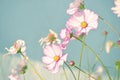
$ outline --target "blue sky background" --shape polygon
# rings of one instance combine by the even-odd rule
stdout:
[[[66,20],[68,20],[70,16],[66,14],[66,10],[68,9],[70,1],[71,2],[73,1],[71,0],[0,0],[0,50],[1,54],[4,54],[8,52],[5,49],[5,47],[9,47],[8,48],[13,44],[13,42],[19,39],[21,39],[25,40],[27,47],[27,55],[28,55],[30,59],[34,60],[39,61],[41,62],[41,58],[43,54],[42,52],[42,48],[39,44],[38,42],[41,37],[45,37],[48,33],[48,30],[51,29],[59,33],[61,29],[65,27]],[[114,67],[114,62],[119,59],[120,59],[120,50],[117,48],[113,48],[110,53],[111,54],[106,54],[106,52],[104,50],[101,54],[99,50],[99,49],[101,46],[104,39],[104,37],[102,34],[102,32],[106,30],[108,31],[108,35],[107,40],[112,40],[115,42],[119,39],[117,35],[112,31],[100,20],[99,21],[99,25],[97,30],[91,31],[89,33],[86,39],[86,41],[96,52],[100,53],[100,56],[103,62],[109,67]],[[113,1],[114,0],[85,0],[85,4],[86,8],[87,8],[94,11],[97,14],[101,16],[107,20],[120,32],[120,18],[119,18],[114,14],[112,13],[111,8],[112,7],[114,6]],[[71,60],[71,59],[76,61],[76,65],[79,61],[79,55],[81,47],[81,43],[77,41],[70,41],[72,42],[68,45],[68,49],[64,52],[69,54],[68,59]],[[86,54],[84,54],[83,57],[82,67],[85,68],[86,68]],[[91,65],[92,64],[95,58],[91,53],[88,53],[90,61]],[[87,48],[86,51],[83,52],[85,53],[90,51]],[[111,73],[113,73],[113,70],[111,70]]]

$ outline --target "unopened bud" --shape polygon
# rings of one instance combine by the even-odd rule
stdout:
[[[104,30],[103,35],[107,35],[108,33],[109,32],[105,31]]]
[[[120,40],[119,41],[118,39],[117,44],[120,45]]]
[[[70,66],[74,66],[75,64],[75,62],[74,61],[70,61],[69,64]]]

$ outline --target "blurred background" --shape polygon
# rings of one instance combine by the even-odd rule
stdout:
[[[40,38],[45,37],[48,33],[50,28],[51,29],[60,34],[60,30],[65,27],[66,22],[69,18],[70,16],[66,14],[66,10],[68,9],[69,5],[73,0],[0,0],[0,57],[0,80],[8,80],[8,77],[7,77],[10,73],[10,69],[17,64],[17,60],[19,63],[19,55],[9,56],[3,59],[2,56],[8,52],[5,49],[5,47],[9,47],[13,45],[14,41],[21,39],[25,40],[27,48],[27,54],[30,59],[31,60],[36,64],[37,68],[39,71],[39,67],[43,69],[42,67],[44,66],[41,63],[41,58],[43,55],[42,48],[38,42]],[[97,30],[91,31],[89,33],[86,39],[86,43],[91,46],[94,50],[100,54],[100,57],[104,63],[108,68],[110,70],[110,74],[114,76],[115,71],[113,68],[116,66],[114,65],[115,61],[120,59],[120,50],[117,48],[113,48],[109,54],[106,53],[105,49],[104,48],[102,52],[100,52],[100,47],[102,46],[104,39],[102,32],[107,30],[108,34],[106,41],[111,40],[115,42],[120,38],[107,26],[102,22],[104,21],[99,20],[99,25]],[[86,8],[87,8],[93,11],[100,16],[101,16],[109,22],[114,26],[116,30],[120,32],[120,18],[116,17],[118,16],[112,12],[111,9],[114,5],[114,4],[113,0],[84,0]],[[64,53],[68,53],[68,60],[74,60],[78,66],[79,60],[81,45],[81,43],[77,41],[71,41]],[[82,63],[82,69],[87,70],[86,54],[83,54]],[[90,61],[91,67],[94,63],[95,57],[90,53],[88,53],[89,63]],[[52,75],[47,71],[43,72],[43,74]],[[33,80],[33,79],[29,77],[28,80]],[[37,65],[42,65],[42,66],[37,67]],[[53,80],[57,80],[57,78],[55,79],[50,79]],[[29,75],[31,74],[26,73]],[[89,50],[86,51],[89,52]],[[84,53],[86,53],[85,50]]]

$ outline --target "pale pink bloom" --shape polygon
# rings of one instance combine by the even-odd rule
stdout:
[[[70,37],[72,32],[71,29],[67,28],[63,29],[62,29],[60,33],[60,35],[61,39],[65,40],[60,44],[62,49],[66,49],[66,45],[68,44],[71,37]]]
[[[7,77],[11,80],[20,80],[20,77],[17,75],[11,75]]]
[[[115,6],[111,8],[113,11],[113,13],[117,14],[118,17],[120,17],[120,0],[114,0]]]
[[[12,70],[11,68],[11,74],[7,77],[11,80],[20,80],[20,76],[18,74],[18,70],[13,68]]]
[[[19,74],[21,74],[21,72],[24,72],[26,71],[26,69],[24,70],[25,67],[27,67],[26,60],[22,60],[17,66],[16,69]],[[24,73],[22,73],[22,74],[23,74]]]
[[[74,0],[71,4],[70,2],[69,9],[67,10],[67,14],[71,15],[77,12],[78,11],[80,6],[83,2],[83,0]]]
[[[63,65],[66,60],[68,54],[62,54],[62,50],[59,45],[51,44],[53,45],[49,45],[44,48],[43,51],[45,55],[46,56],[42,57],[42,62],[46,64],[47,65],[46,68],[47,69],[51,71],[53,72],[51,73],[55,73],[58,72],[61,65]]]
[[[75,30],[75,34],[79,36],[81,36],[79,35],[83,33],[88,34],[89,31],[95,29],[97,29],[98,25],[98,15],[91,11],[87,9],[85,9],[81,12],[78,12],[76,13],[72,16],[71,17],[67,22],[66,25],[68,27]]]
[[[11,74],[7,77],[11,80],[20,80],[20,74],[24,74],[26,72],[27,66],[26,62],[27,61],[23,60],[16,66],[16,68],[11,69]]]
[[[107,53],[110,53],[110,50],[114,43],[112,42],[114,41],[107,41],[105,47]]]
[[[56,42],[60,44],[61,41],[58,39],[58,37],[57,33],[56,33],[50,29],[49,31],[50,33],[46,36],[48,37],[43,38],[42,37],[39,41],[41,45],[44,43],[46,44],[44,45],[49,45],[55,43]]]
[[[8,49],[9,48],[5,48],[8,52],[8,54],[14,54],[18,53],[19,50],[21,53],[24,53],[26,49],[25,42],[22,40],[18,40],[14,42],[16,43],[12,44],[14,45]]]

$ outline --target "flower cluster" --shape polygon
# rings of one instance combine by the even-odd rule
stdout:
[[[93,11],[92,11],[89,9],[85,8],[85,5],[83,0],[75,0],[71,3],[70,3],[69,7],[66,12],[71,17],[66,21],[65,28],[61,29],[60,33],[58,34],[52,30],[50,28],[49,32],[50,32],[47,36],[40,39],[39,42],[42,47],[44,55],[42,58],[42,62],[45,64],[45,68],[53,73],[55,73],[59,72],[61,66],[65,64],[68,67],[72,74],[75,80],[77,80],[75,75],[71,68],[72,67],[78,69],[78,80],[80,80],[80,72],[82,72],[87,75],[88,75],[89,79],[90,80],[102,80],[101,75],[102,77],[103,69],[109,79],[109,80],[113,80],[112,79],[108,70],[98,55],[95,50],[90,47],[84,40],[86,37],[84,36],[88,36],[89,32],[89,31],[96,30],[98,27],[98,20],[99,18],[106,24],[111,28],[111,26],[113,31],[113,27],[105,20]],[[25,41],[23,40],[18,40],[14,42],[13,46],[12,46],[8,49],[7,47],[6,49],[8,52],[8,54],[13,54],[13,55],[18,53],[22,56],[23,60],[18,64],[16,68],[11,69],[11,74],[7,77],[11,80],[21,80],[20,78],[20,74],[25,74],[27,69],[27,63],[29,63],[31,67],[40,80],[44,80],[44,79],[37,71],[32,63],[31,63],[26,55],[26,48]],[[93,68],[96,67],[97,61],[98,61],[101,66],[98,66],[97,70],[96,68],[96,71],[89,72],[89,73],[81,69],[82,55],[84,46],[89,49],[94,56],[95,56],[96,60],[95,65],[94,63]],[[64,53],[64,49],[65,51],[67,49],[67,45],[69,44],[71,40],[75,41],[76,40],[80,41],[82,43],[82,47],[80,55],[80,61],[79,66],[76,65],[74,61],[75,60],[67,61],[68,53]],[[105,39],[102,47],[104,47],[105,45],[106,53],[110,53],[110,49],[113,47],[120,47],[120,40],[119,40],[116,42],[110,41],[112,40],[106,41],[106,38],[109,32],[105,31],[104,30],[103,34],[105,37]],[[119,18],[120,16],[120,0],[115,0],[115,7],[112,8],[113,12],[118,15]],[[120,71],[120,62],[119,60],[115,62],[116,70]],[[118,80],[120,79],[120,73],[118,73]],[[88,67],[90,67],[89,65]],[[92,73],[94,74],[91,74]]]

